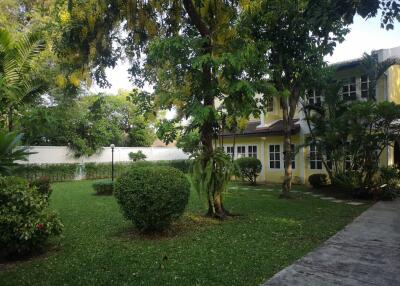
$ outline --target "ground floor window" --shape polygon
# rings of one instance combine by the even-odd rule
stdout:
[[[234,158],[234,147],[232,146],[227,146],[226,149],[226,153],[232,158]]]
[[[253,146],[248,146],[248,157],[258,158],[257,157],[257,146],[255,145],[251,145]]]
[[[237,146],[237,158],[241,158],[246,156],[246,147],[244,146]]]
[[[311,145],[310,148],[310,169],[317,170],[323,169],[322,168],[322,157],[316,145]]]
[[[281,165],[281,150],[280,145],[269,145],[269,158],[270,168],[273,169],[280,169]]]

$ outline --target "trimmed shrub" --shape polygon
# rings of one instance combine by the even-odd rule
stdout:
[[[102,181],[97,181],[92,184],[92,186],[95,191],[97,195],[112,195],[114,188],[114,182],[111,180],[100,180]]]
[[[256,179],[259,175],[262,169],[262,164],[260,160],[256,158],[252,157],[245,157],[235,160],[236,167],[237,165],[236,171],[237,175],[246,180],[252,184],[256,184]]]
[[[9,258],[10,256],[27,254],[33,251],[40,249],[49,236],[54,235],[58,235],[61,233],[63,226],[55,213],[49,209],[47,201],[44,196],[40,195],[36,188],[30,187],[28,183],[25,179],[16,177],[0,177],[0,256]]]
[[[30,187],[35,187],[37,191],[41,194],[48,200],[52,192],[52,191],[49,178],[45,176],[44,176],[32,181],[29,183]]]
[[[19,165],[13,173],[18,176],[22,177],[30,181],[32,181],[42,177],[48,177],[50,182],[56,182],[74,180],[77,168],[79,164],[32,164],[26,165]]]
[[[342,190],[347,192],[351,192],[354,196],[358,197],[362,197],[368,194],[367,193],[367,192],[361,188],[361,185],[360,180],[355,172],[351,171],[347,171],[349,172],[339,173],[335,174],[335,175],[332,179],[332,184],[338,188]]]
[[[182,215],[188,202],[190,191],[190,185],[184,173],[172,167],[158,166],[148,166],[146,167],[139,167],[133,168],[117,179],[115,187],[115,196],[126,219],[131,220],[140,231],[148,232],[155,231],[161,231],[167,228],[171,223]]]
[[[147,157],[143,152],[139,150],[138,152],[131,152],[129,153],[129,157],[133,162],[142,161],[146,159]]]
[[[324,187],[328,185],[328,176],[325,174],[313,174],[309,176],[308,180],[310,184],[313,188],[318,189]]]

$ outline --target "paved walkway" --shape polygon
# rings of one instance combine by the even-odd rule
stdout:
[[[263,285],[268,286],[351,286],[400,286],[400,200],[393,202],[380,202],[374,205],[341,231],[327,241],[320,247],[278,273]]]

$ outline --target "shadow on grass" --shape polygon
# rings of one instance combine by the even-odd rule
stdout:
[[[204,231],[210,228],[214,227],[218,227],[225,223],[229,223],[229,221],[233,221],[241,219],[239,217],[231,217],[225,220],[220,220],[207,217],[203,215],[189,213],[184,215],[181,219],[171,224],[169,228],[161,232],[142,232],[137,229],[134,225],[122,229],[113,235],[113,237],[119,240],[125,241],[140,240],[144,240],[159,241],[177,238],[177,237],[200,231]]]

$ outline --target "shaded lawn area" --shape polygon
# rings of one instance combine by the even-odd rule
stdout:
[[[307,196],[299,195],[296,199],[286,200],[278,198],[279,193],[253,190],[232,190],[225,196],[228,209],[244,216],[220,223],[206,220],[199,217],[204,211],[196,194],[192,194],[186,215],[175,228],[175,232],[166,237],[154,239],[133,235],[134,231],[130,222],[124,220],[113,197],[94,196],[90,181],[54,183],[54,192],[51,199],[51,206],[59,212],[65,227],[62,239],[52,240],[53,244],[59,243],[58,247],[43,256],[34,258],[28,261],[0,267],[0,285],[195,285],[258,285],[264,280],[313,249],[342,228],[368,207],[366,206],[351,206],[329,202]]]

